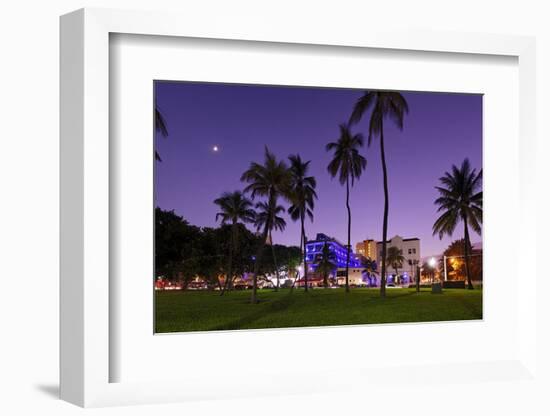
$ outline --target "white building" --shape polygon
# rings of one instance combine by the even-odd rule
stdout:
[[[348,281],[350,286],[366,286],[365,278],[363,272],[364,268],[349,267],[348,274]],[[338,269],[337,276],[337,284],[341,286],[345,284],[345,268],[341,268],[343,269]]]
[[[398,235],[397,235],[387,241],[387,249],[390,247],[396,247],[401,250],[405,260],[398,274],[406,274],[413,282],[415,275],[415,267],[420,264],[421,257],[420,244],[420,239],[416,238],[404,238]],[[380,267],[382,256],[382,242],[377,242],[377,256],[376,260],[380,270]],[[390,265],[386,265],[388,275],[393,275],[394,271],[392,270]]]

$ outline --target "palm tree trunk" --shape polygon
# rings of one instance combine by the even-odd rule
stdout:
[[[300,246],[300,250],[303,255],[304,266],[305,274],[307,274],[306,263],[305,239],[306,239],[303,225],[302,223],[301,239]],[[291,291],[294,289],[296,282],[299,278],[299,270],[296,270],[296,275],[294,280],[291,286]],[[307,281],[307,277],[306,275],[306,279]]]
[[[307,264],[306,243],[307,243],[306,238],[304,224],[304,217],[305,216],[301,215],[301,230],[303,245],[303,251],[304,271],[304,277],[305,289],[306,293],[308,291],[308,287],[307,274],[308,273]]]
[[[232,290],[232,269],[233,253],[236,240],[236,235],[238,231],[235,220],[232,225],[229,252],[229,257],[226,276],[226,281],[224,282],[224,286],[219,296],[223,296],[226,290]]]
[[[275,290],[276,291],[278,291],[280,284],[279,268],[278,267],[277,260],[274,247],[273,240],[271,234],[270,232],[271,247],[274,263],[276,274],[277,284]]]
[[[466,217],[463,217],[464,229],[464,255],[468,285],[468,290],[473,290],[474,288],[472,283],[471,278],[469,263],[469,254],[470,242],[467,221]]]
[[[254,266],[253,279],[253,286],[251,298],[251,303],[258,303],[257,294],[257,277],[259,269],[259,265],[263,256],[263,253],[268,233],[268,226],[267,223],[262,234],[262,238],[260,244],[256,257]]]
[[[382,244],[382,251],[381,282],[380,293],[381,297],[385,297],[386,293],[386,266],[387,234],[389,204],[389,198],[387,178],[387,169],[386,165],[384,144],[383,121],[380,121],[380,135],[381,157],[383,172],[384,201],[383,227]]]
[[[349,176],[346,180],[346,205],[348,213],[348,224],[347,237],[348,235],[347,244],[346,264],[345,275],[346,281],[345,286],[345,290],[347,294],[350,291],[349,286],[349,266],[350,250],[351,228],[351,210],[349,204]]]

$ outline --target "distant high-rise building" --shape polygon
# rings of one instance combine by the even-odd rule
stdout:
[[[356,253],[361,256],[376,260],[377,254],[377,242],[371,239],[367,239],[360,242],[356,243]]]

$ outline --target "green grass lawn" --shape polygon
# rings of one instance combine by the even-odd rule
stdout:
[[[315,289],[306,293],[301,289],[290,290],[286,289],[275,292],[271,289],[259,291],[260,304],[249,304],[250,291],[233,291],[220,297],[219,292],[195,291],[156,291],[156,332],[176,332],[295,327],[358,324],[415,322],[482,319],[482,290],[445,289],[443,294],[432,294],[429,289],[423,289],[419,294],[413,289],[388,289],[386,299],[380,299],[378,289],[355,289],[347,295],[343,289]]]

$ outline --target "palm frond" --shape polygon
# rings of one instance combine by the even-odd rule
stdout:
[[[355,180],[359,179],[367,164],[366,159],[360,154],[359,150],[363,145],[364,142],[362,134],[353,134],[347,124],[339,124],[340,134],[339,139],[335,142],[329,143],[326,147],[327,152],[333,150],[333,157],[327,166],[327,170],[332,178],[338,176],[339,183],[343,185],[349,180],[354,184]]]
[[[461,221],[466,222],[466,226],[470,226],[476,233],[481,234],[482,230],[482,202],[483,196],[482,191],[478,191],[482,185],[482,171],[477,172],[472,167],[470,162],[467,158],[463,160],[460,166],[452,165],[450,172],[445,172],[443,176],[439,179],[441,186],[434,187],[440,195],[433,203],[438,207],[437,211],[442,213],[433,226],[433,235],[438,234],[440,239],[445,235],[452,235],[457,225]]]
[[[376,98],[375,93],[367,91],[359,98],[356,102],[349,120],[349,124],[354,124],[358,123],[361,119],[364,113],[369,110],[372,106]]]

